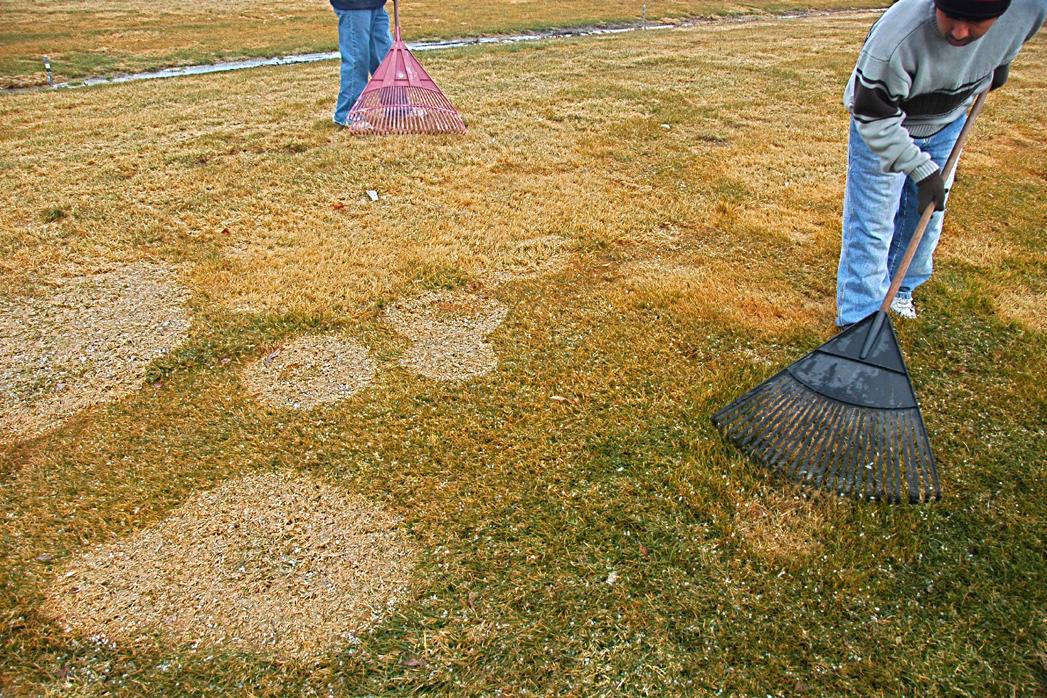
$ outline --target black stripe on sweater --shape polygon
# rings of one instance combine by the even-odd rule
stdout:
[[[855,86],[853,111],[856,118],[865,123],[887,118],[897,117],[903,113],[909,117],[929,117],[949,114],[962,105],[989,77],[988,75],[955,88],[937,90],[929,93],[910,95],[907,99],[894,98],[886,88],[886,83],[876,80],[869,80],[859,71]]]
[[[902,113],[898,102],[891,99],[886,91],[879,87],[868,88],[860,81],[856,81],[854,94],[853,109],[854,116],[864,121],[871,121],[899,116]]]
[[[902,102],[900,107],[908,116],[923,117],[943,115],[949,114],[959,107],[974,94],[978,87],[986,83],[992,77],[988,75],[950,90],[938,90],[933,92],[911,96]]]

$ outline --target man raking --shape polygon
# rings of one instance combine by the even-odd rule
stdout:
[[[916,318],[912,292],[932,275],[932,256],[940,236],[949,182],[943,181],[941,170],[965,121],[966,111],[979,91],[1002,86],[1007,79],[1009,67],[1023,45],[1037,33],[1047,13],[1046,0],[899,0],[872,26],[845,91],[844,103],[852,114],[844,205],[842,242],[837,281],[837,325],[844,326],[858,322],[879,308],[923,210],[933,201],[936,209],[891,308],[901,317]]]

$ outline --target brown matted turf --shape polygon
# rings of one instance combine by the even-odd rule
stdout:
[[[537,279],[564,270],[571,258],[570,241],[562,236],[554,235],[546,235],[515,242],[489,274],[490,282],[494,287],[509,282]]]

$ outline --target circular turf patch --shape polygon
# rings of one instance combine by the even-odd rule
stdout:
[[[60,280],[51,285],[49,295],[20,299],[0,299],[0,435],[22,438],[36,435],[56,426],[62,419],[94,404],[115,400],[132,392],[142,383],[148,363],[185,340],[191,320],[183,306],[189,294],[177,284],[173,270],[143,261],[101,273]]]
[[[371,383],[375,373],[375,366],[366,347],[354,341],[333,335],[302,337],[247,366],[244,371],[244,380],[250,391],[261,400],[274,406],[307,409],[351,396]]]
[[[509,309],[497,300],[461,291],[431,292],[416,298],[398,303],[387,309],[384,319],[399,333],[413,341],[402,361],[402,365],[423,376],[442,381],[463,381],[491,372],[497,365],[497,356],[485,338],[502,323]]]
[[[67,630],[109,643],[157,640],[262,653],[280,659],[306,659],[351,643],[385,614],[405,594],[415,555],[396,518],[360,498],[350,496],[327,484],[307,477],[266,474],[236,479],[192,498],[164,520],[124,540],[96,547],[67,565],[52,584],[43,611]]]

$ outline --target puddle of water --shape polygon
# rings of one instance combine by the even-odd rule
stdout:
[[[37,91],[43,89],[71,89],[144,80],[162,79],[240,70],[261,67],[311,63],[339,59],[339,52],[334,51],[275,57],[248,59],[210,64],[168,68],[160,70],[106,77],[97,77],[56,84],[48,88],[31,88],[7,90],[11,92]],[[668,29],[684,25],[649,24],[645,27],[637,26],[569,30],[557,29],[525,35],[468,38],[440,41],[408,43],[408,48],[414,52],[455,48],[477,45],[504,44],[570,37],[617,34],[645,29],[649,30]]]
[[[52,89],[70,89],[143,80],[162,79],[240,70],[261,67],[310,63],[339,59],[339,52],[325,52],[273,57],[248,59],[210,64],[170,68],[154,71],[106,77],[96,77],[56,84],[52,86],[8,89],[0,92],[15,93],[38,91]],[[638,23],[624,26],[604,27],[584,27],[573,29],[552,29],[527,34],[503,36],[467,38],[438,41],[408,43],[410,51],[426,51],[465,47],[476,45],[505,44],[563,38],[618,34],[644,30],[658,30],[690,27],[701,24],[710,24],[722,22],[747,22],[769,19],[764,15],[739,15],[730,17],[688,20],[673,24]],[[793,12],[772,17],[779,20],[798,19],[815,15],[828,15],[842,13],[880,13],[881,9],[865,10],[817,10]]]

